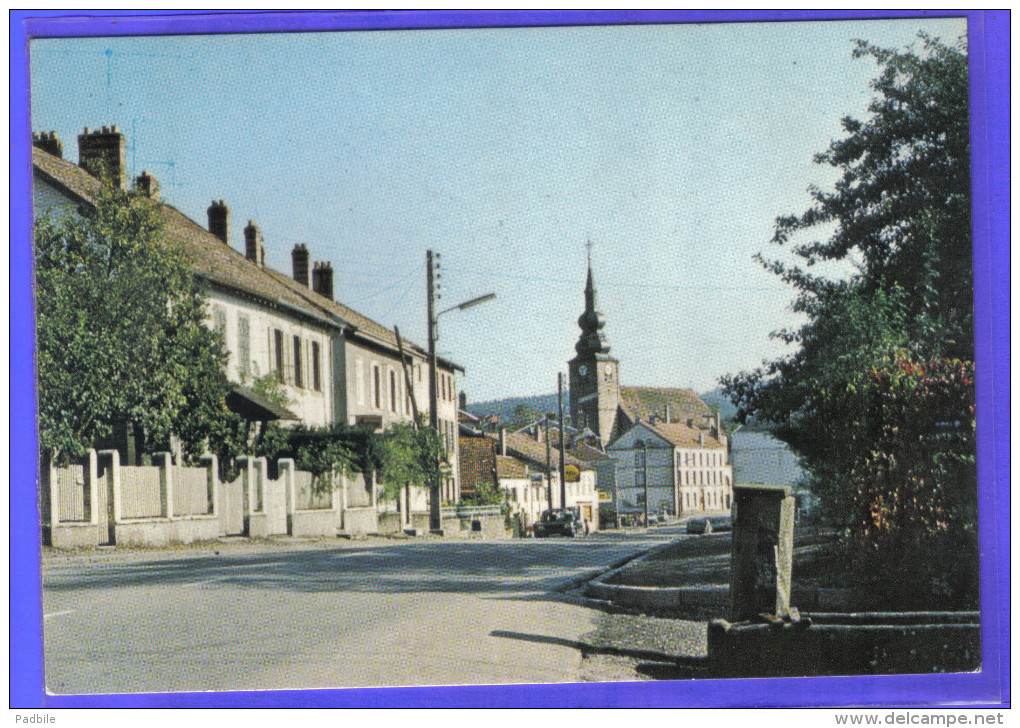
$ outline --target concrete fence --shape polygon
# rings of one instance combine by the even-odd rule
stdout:
[[[288,534],[298,536],[335,536],[341,524],[346,482],[339,481],[324,489],[312,489],[312,474],[297,470],[292,459],[278,461],[278,477],[270,480],[265,458],[242,457],[237,460],[240,475],[233,481],[220,481],[216,456],[204,456],[199,467],[175,465],[169,453],[154,454],[152,466],[121,466],[118,452],[89,450],[82,462],[59,468],[50,465],[42,470],[44,541],[57,549],[107,545],[134,545],[157,546],[173,543],[187,543],[232,535],[256,537]]]

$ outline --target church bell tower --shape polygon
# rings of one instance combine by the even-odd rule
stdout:
[[[585,310],[577,321],[582,332],[575,346],[576,355],[569,363],[569,395],[571,419],[575,427],[581,428],[588,427],[598,435],[604,446],[612,436],[619,402],[619,362],[609,354],[610,346],[603,331],[606,322],[604,316],[598,309],[591,263],[591,248],[589,243],[587,281],[585,291]]]

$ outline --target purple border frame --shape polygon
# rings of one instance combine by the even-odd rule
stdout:
[[[158,15],[141,11],[10,11],[10,226],[11,384],[11,430],[11,457],[10,522],[10,708],[30,708],[455,707],[710,707],[909,706],[962,704],[994,706],[1010,704],[1009,401],[1010,325],[1009,174],[1009,11],[628,11],[529,11],[226,12],[160,11]],[[59,696],[46,695],[43,681],[39,519],[36,490],[28,484],[38,482],[34,389],[24,384],[33,381],[33,331],[30,240],[31,186],[28,65],[28,40],[37,37],[237,33],[430,28],[874,19],[917,17],[967,17],[969,34],[978,428],[979,511],[981,562],[983,671],[970,674],[827,678],[717,680],[596,684],[353,689],[300,691]]]

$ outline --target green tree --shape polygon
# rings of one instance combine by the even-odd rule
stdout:
[[[398,424],[392,426],[385,432],[375,436],[372,443],[372,462],[378,474],[383,489],[382,498],[387,499],[396,498],[400,488],[408,483],[426,488],[433,479],[445,477],[449,468],[447,455],[443,439],[439,432],[429,427],[417,427],[411,424]]]
[[[764,266],[798,289],[793,309],[805,315],[806,323],[798,329],[777,331],[772,335],[796,347],[792,354],[767,362],[757,370],[721,378],[723,387],[743,418],[749,415],[768,425],[798,453],[830,519],[845,530],[853,568],[907,586],[918,598],[936,601],[950,592],[964,601],[975,596],[976,582],[961,578],[961,570],[975,570],[975,509],[973,335],[966,55],[962,40],[952,47],[921,35],[922,50],[891,51],[859,43],[853,55],[873,58],[880,67],[868,120],[843,119],[846,134],[815,159],[841,171],[833,190],[810,189],[814,204],[803,214],[778,218],[773,242],[790,250],[798,263],[758,258]],[[838,279],[807,270],[826,260],[852,263],[853,272]],[[956,553],[957,559],[937,561],[933,569],[918,569],[917,554]],[[825,240],[803,242],[803,237],[816,229],[828,235]]]
[[[814,202],[803,214],[778,218],[773,243],[790,247],[806,267],[761,259],[764,265],[803,292],[796,307],[811,316],[816,297],[840,292],[840,284],[804,270],[820,261],[851,260],[858,268],[853,278],[857,291],[865,295],[899,286],[906,294],[908,312],[919,328],[912,333],[934,350],[964,359],[973,359],[973,331],[967,58],[963,38],[950,47],[921,33],[922,52],[881,49],[859,40],[853,56],[874,58],[882,70],[872,86],[876,94],[869,107],[870,117],[864,121],[846,117],[841,121],[847,134],[815,157],[815,162],[836,168],[842,173],[833,190],[809,189]],[[834,225],[834,231],[826,240],[792,243],[811,229],[829,230]]]
[[[205,302],[185,262],[174,249],[160,242],[161,221],[154,203],[143,196],[106,185],[91,204],[81,204],[77,214],[39,217],[34,229],[40,444],[44,451],[61,458],[78,456],[96,440],[110,434],[115,421],[132,421],[149,442],[165,446],[172,433],[180,436],[186,453],[193,454],[230,418],[224,402],[229,387],[223,371],[226,355],[220,337],[205,326]]]

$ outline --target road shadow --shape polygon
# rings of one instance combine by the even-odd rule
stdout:
[[[637,664],[636,669],[639,673],[657,680],[668,680],[691,679],[705,676],[707,672],[707,658],[684,658],[655,651],[611,645],[596,645],[581,641],[545,635],[540,635],[502,630],[493,630],[489,636],[539,644],[552,645],[575,649],[584,657],[595,655],[605,655],[623,657],[645,661]]]
[[[399,543],[391,545],[355,546],[308,550],[275,550],[262,553],[235,555],[229,553],[133,562],[93,563],[83,570],[71,565],[44,570],[44,590],[53,592],[155,586],[186,586],[203,589],[227,587],[249,590],[271,589],[310,593],[347,592],[393,593],[431,592],[470,593],[483,598],[519,598],[573,601],[563,592],[605,569],[604,546],[594,540],[577,543],[557,540],[530,542],[515,547],[505,542],[480,541]]]

